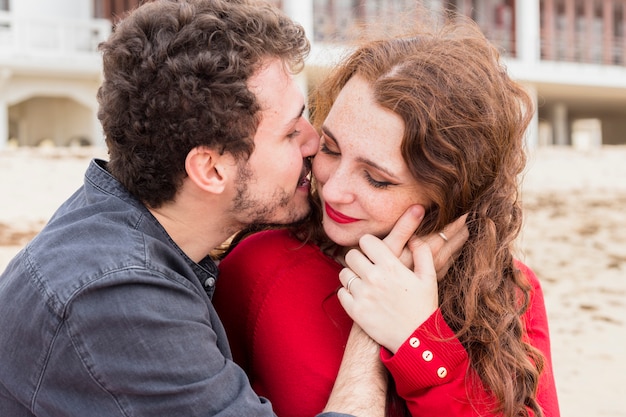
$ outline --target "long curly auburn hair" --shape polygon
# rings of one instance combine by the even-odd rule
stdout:
[[[468,391],[484,387],[494,395],[493,412],[506,416],[528,416],[530,409],[536,417],[543,415],[536,398],[539,375],[545,363],[541,353],[527,342],[522,317],[529,305],[530,285],[514,264],[513,246],[522,224],[522,214],[518,196],[518,180],[526,161],[524,149],[525,133],[533,114],[533,103],[524,89],[510,78],[500,61],[499,52],[485,37],[473,22],[457,19],[447,21],[433,31],[423,30],[410,36],[367,42],[331,71],[330,76],[319,84],[311,99],[312,123],[320,128],[338,94],[351,77],[358,74],[370,83],[378,104],[400,116],[406,126],[401,152],[411,172],[432,202],[417,233],[423,235],[438,231],[464,213],[468,213],[469,238],[451,268],[439,283],[439,301],[442,314],[469,354],[470,362],[481,381],[468,381]],[[293,229],[298,237],[326,248],[333,245],[324,234],[318,197],[312,195],[313,213],[306,221]]]

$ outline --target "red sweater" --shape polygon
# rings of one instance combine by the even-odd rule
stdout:
[[[257,393],[270,399],[278,416],[313,416],[323,409],[331,392],[340,364],[352,322],[339,303],[336,292],[340,285],[338,274],[342,266],[325,255],[314,245],[305,245],[289,236],[286,231],[270,231],[256,234],[243,241],[220,265],[220,276],[213,301],[227,331],[234,358],[246,371]],[[450,337],[455,336],[437,310],[400,348],[394,356],[381,348],[381,359],[396,381],[398,393],[405,399],[413,416],[471,416],[484,415],[479,403],[468,404],[467,371],[470,359],[457,338],[443,342],[439,336]],[[546,368],[540,379],[539,401],[547,417],[559,417],[559,412],[551,362],[547,319],[542,292],[538,280],[530,269],[519,263],[533,286],[532,303],[524,318],[531,343],[542,351],[546,358]],[[488,402],[487,394],[482,390],[482,399]]]

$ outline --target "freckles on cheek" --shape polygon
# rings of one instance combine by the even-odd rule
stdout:
[[[385,229],[391,230],[391,229],[395,223],[399,218],[407,207],[400,206],[392,201],[385,201],[384,197],[379,197],[378,203],[374,209],[376,215]]]
[[[317,157],[313,160],[312,169],[312,174],[315,178],[317,180],[318,184],[325,183],[328,176],[324,175],[324,170],[320,168],[321,164],[322,163],[318,162]]]

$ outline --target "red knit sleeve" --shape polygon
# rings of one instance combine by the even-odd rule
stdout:
[[[488,397],[473,399],[471,405],[468,398],[467,381],[467,371],[469,367],[469,356],[443,318],[440,310],[436,310],[407,340],[394,355],[385,349],[381,349],[381,359],[394,378],[398,394],[406,400],[408,408],[413,416],[443,415],[450,416],[475,416],[486,412]],[[484,402],[482,409],[476,409]]]
[[[394,355],[385,349],[381,349],[381,359],[394,378],[399,395],[405,399],[413,416],[441,415],[452,416],[471,416],[488,415],[493,405],[493,399],[482,387],[478,376],[470,367],[468,354],[442,317],[439,309],[416,330]],[[530,343],[542,352],[546,360],[544,371],[541,375],[538,392],[538,401],[546,417],[559,417],[559,410],[551,362],[550,346],[546,310],[540,285],[534,273],[525,265],[518,263],[519,267],[532,285],[530,306],[523,318]],[[472,399],[470,404],[468,392],[472,392]]]

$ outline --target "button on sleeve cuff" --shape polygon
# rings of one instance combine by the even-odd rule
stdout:
[[[468,355],[458,339],[443,318],[438,308],[403,344],[394,355],[386,349],[381,348],[381,359],[394,378],[400,395],[406,394],[429,387],[446,383],[451,379],[466,371],[468,364]]]

